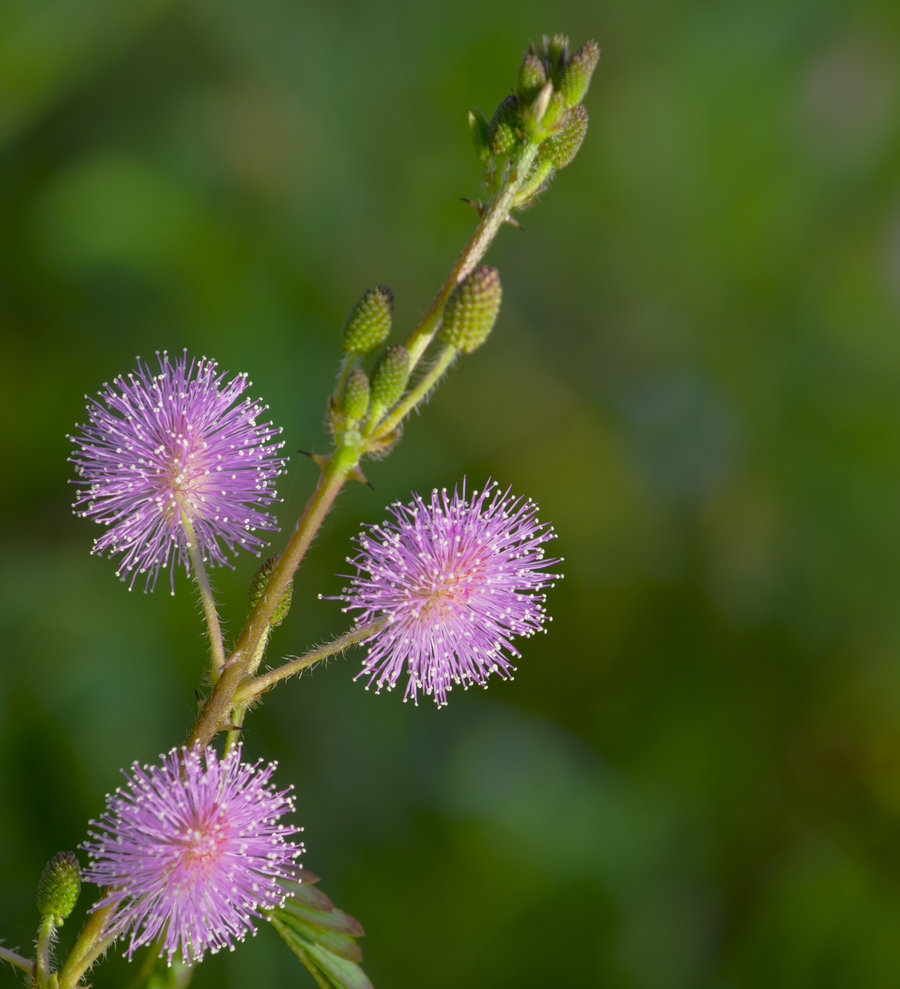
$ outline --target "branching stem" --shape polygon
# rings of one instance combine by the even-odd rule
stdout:
[[[59,989],[75,989],[84,974],[100,955],[108,949],[115,939],[115,935],[104,934],[104,930],[112,909],[110,905],[90,913],[59,975]]]
[[[246,704],[270,689],[278,683],[328,657],[336,654],[372,636],[388,623],[385,616],[359,628],[353,629],[342,636],[322,646],[308,652],[303,656],[288,662],[246,683],[239,690],[234,700],[240,705]]]
[[[356,470],[360,457],[359,446],[337,448],[323,465],[318,483],[303,512],[284,551],[276,564],[258,601],[248,617],[234,650],[226,662],[224,671],[198,718],[188,738],[188,747],[197,742],[205,746],[227,722],[240,683],[246,676],[261,640],[270,624],[273,615],[307,550],[326,515],[349,476]]]

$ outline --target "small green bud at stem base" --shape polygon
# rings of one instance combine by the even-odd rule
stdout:
[[[276,555],[262,562],[251,580],[249,592],[249,607],[251,612],[261,597],[267,582],[279,559]],[[288,583],[285,590],[274,611],[270,623],[272,627],[280,626],[289,613],[292,600],[293,583]]]
[[[518,111],[518,97],[511,93],[501,101],[496,110],[490,124],[489,143],[491,154],[500,155],[510,152],[518,142],[519,138],[518,133],[519,122]]]
[[[69,916],[77,901],[81,887],[81,869],[74,852],[64,851],[56,854],[46,865],[40,878],[37,893],[37,906],[42,917],[50,917],[59,926]]]
[[[385,412],[395,405],[402,395],[410,375],[410,356],[407,348],[399,345],[388,349],[381,358],[375,368],[372,376],[370,413],[367,432],[376,425]]]
[[[366,415],[369,405],[370,387],[368,377],[361,369],[356,369],[350,375],[344,390],[343,403],[343,411],[346,428],[352,428]]]

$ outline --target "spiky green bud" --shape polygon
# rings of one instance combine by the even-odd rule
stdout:
[[[542,156],[548,160],[558,169],[562,168],[571,162],[581,147],[588,128],[588,114],[583,105],[578,104],[569,111],[567,118],[560,130],[544,142],[541,149]]]
[[[517,91],[521,102],[526,103],[536,95],[547,81],[546,69],[543,62],[539,56],[530,49],[524,55],[519,71]]]
[[[42,917],[51,917],[57,926],[62,924],[72,911],[77,901],[81,887],[81,871],[77,858],[73,852],[64,851],[56,854],[46,865],[40,878],[36,897],[38,909]]]
[[[546,58],[550,68],[551,75],[555,75],[564,65],[568,55],[569,39],[567,35],[560,33],[549,36],[543,36],[543,47]]]
[[[567,108],[571,108],[582,102],[588,90],[592,76],[599,60],[600,52],[598,44],[594,41],[590,41],[581,46],[568,63],[561,76],[558,87],[563,97]]]
[[[264,561],[259,567],[251,580],[249,591],[249,607],[252,612],[261,597],[267,582],[280,557],[274,556]],[[280,626],[289,613],[291,607],[293,584],[289,582],[269,622],[272,627]]]
[[[347,426],[351,426],[355,424],[365,416],[369,406],[370,387],[367,375],[360,369],[356,369],[349,375],[344,391],[342,408]]]
[[[371,396],[373,408],[389,409],[399,400],[406,386],[410,372],[410,356],[406,347],[398,345],[388,349],[381,358],[375,368],[372,375]]]
[[[363,356],[382,343],[390,333],[393,311],[393,294],[387,286],[377,285],[365,292],[355,304],[348,315],[343,328],[341,346],[345,352]]]
[[[501,101],[496,110],[490,124],[489,143],[491,152],[496,155],[505,154],[512,150],[519,140],[519,134],[518,97],[514,94],[510,94]]]
[[[490,155],[490,124],[481,109],[477,108],[469,112],[468,120],[474,146],[480,161],[486,162]]]
[[[470,353],[485,342],[497,319],[502,299],[502,288],[499,273],[496,268],[488,266],[478,267],[462,282],[457,286],[446,304],[440,336],[443,341],[466,353]]]

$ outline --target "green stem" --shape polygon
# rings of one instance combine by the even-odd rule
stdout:
[[[325,516],[348,478],[357,468],[361,454],[358,446],[335,449],[324,465],[317,486],[296,525],[292,535],[270,576],[263,592],[247,619],[233,652],[226,662],[223,674],[200,713],[187,741],[188,747],[198,742],[205,746],[227,721],[238,687],[246,675],[276,609]]]
[[[463,249],[456,262],[407,344],[410,355],[410,370],[417,366],[438,328],[444,307],[455,287],[468,276],[480,262],[507,216],[539,150],[540,142],[531,141],[524,144],[493,200],[485,210],[469,241]]]
[[[308,652],[303,656],[288,662],[244,684],[238,691],[235,698],[236,703],[245,705],[281,681],[326,658],[342,651],[370,637],[387,624],[387,617],[382,617],[362,627],[354,629],[329,643]]]
[[[225,663],[223,640],[215,602],[208,576],[193,526],[187,514],[182,510],[182,521],[188,540],[187,546],[206,619],[210,643],[210,670],[212,682],[215,683],[220,675]]]
[[[124,989],[145,989],[153,974],[161,957],[162,940],[158,939],[152,944],[147,946],[144,959],[134,976],[126,985]],[[165,983],[168,989],[186,989],[192,979],[197,966],[175,959],[167,966],[166,979]]]
[[[427,372],[407,394],[377,426],[377,432],[373,430],[376,439],[388,434],[417,406],[424,400],[450,366],[458,353],[457,348],[448,344],[443,347],[435,362]]]
[[[0,945],[0,960],[5,961],[14,966],[24,971],[30,976],[34,976],[35,967],[35,963],[31,960],[24,957]]]
[[[234,699],[231,722],[234,728],[228,731],[224,752],[229,752],[238,741],[241,735],[241,730],[249,705],[237,695]],[[271,632],[272,625],[269,625],[261,639],[252,660],[247,669],[246,676],[252,676],[258,668],[262,660]]]
[[[285,549],[268,580],[265,589],[247,619],[234,650],[224,663],[220,678],[213,678],[214,688],[188,736],[187,744],[208,744],[217,732],[228,724],[230,713],[271,621],[272,616],[321,524],[347,479],[356,471],[363,452],[372,450],[373,441],[369,439],[364,448],[359,442],[339,446],[322,464],[322,473]],[[538,152],[540,142],[528,141],[523,146],[490,205],[486,208],[470,239],[408,342],[411,369],[418,365],[437,331],[445,304],[453,290],[479,263],[505,220]],[[422,400],[452,360],[453,348],[445,348],[438,360],[404,401],[400,415],[392,414],[387,421],[394,424]],[[381,428],[378,434],[390,433],[390,429]]]
[[[42,920],[38,932],[35,968],[35,979],[37,986],[41,989],[46,986],[50,970],[50,946],[56,926],[52,915],[47,914]]]
[[[355,354],[349,353],[344,355],[339,371],[334,390],[332,396],[335,402],[340,401],[345,386],[351,374],[356,368],[360,366],[360,357]]]
[[[113,907],[109,906],[92,912],[88,917],[59,975],[59,989],[75,989],[84,973],[115,940],[115,936],[102,934]]]

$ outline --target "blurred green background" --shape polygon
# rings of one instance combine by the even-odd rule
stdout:
[[[269,652],[298,653],[346,627],[337,604],[316,597],[337,592],[350,537],[398,496],[491,475],[536,499],[557,529],[567,577],[552,593],[550,634],[526,641],[516,680],[416,709],[352,683],[358,653],[281,688],[249,723],[247,751],[280,759],[279,780],[295,783],[311,868],[335,900],[365,923],[364,966],[378,989],[798,987],[897,987],[900,975],[900,10],[894,2],[599,3],[465,0],[452,4],[206,0],[6,0],[0,7],[0,397],[3,431],[0,741],[0,938],[28,951],[36,922],[33,885],[51,854],[76,845],[131,759],[149,760],[184,737],[202,681],[204,642],[197,600],[183,576],[174,595],[131,593],[88,548],[99,529],[71,515],[67,434],[84,416],[84,395],[161,348],[216,356],[225,370],[247,370],[293,449],[324,449],[323,414],[345,311],[369,284],[392,285],[402,334],[425,308],[474,222],[459,196],[478,197],[478,169],[465,126],[469,107],[491,109],[510,90],[525,42],[555,29],[601,43],[585,148],[516,231],[506,228],[489,256],[504,276],[505,307],[489,345],[457,368],[389,459],[369,466],[374,492],[358,486],[344,493],[296,583],[294,610]],[[313,985],[269,928],[237,952],[202,966],[196,987]],[[228,634],[237,634],[253,558],[216,575]],[[296,456],[281,487],[286,527],[316,480],[313,464]],[[129,969],[117,959],[95,971],[96,987],[124,985]]]

